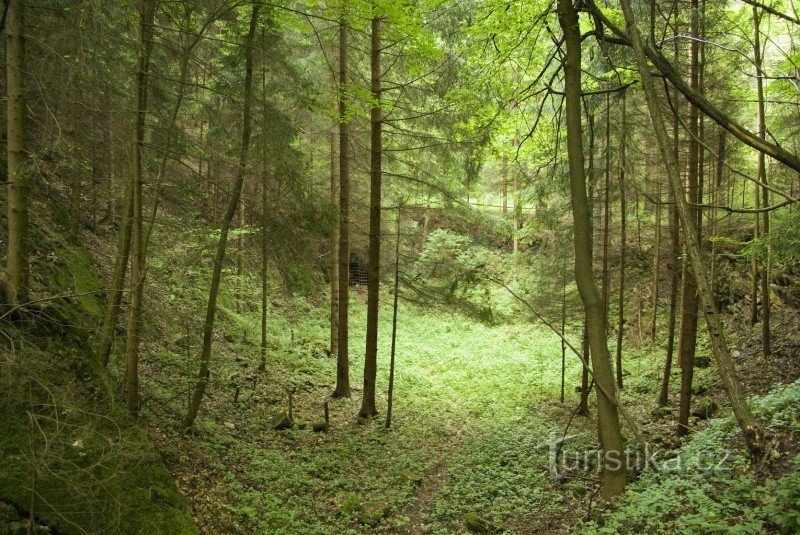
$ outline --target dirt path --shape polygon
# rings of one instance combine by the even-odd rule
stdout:
[[[444,486],[448,479],[449,473],[449,469],[446,460],[441,460],[421,483],[417,491],[417,500],[413,507],[409,510],[408,515],[410,520],[407,526],[399,533],[419,535],[423,533],[423,523],[425,515],[431,511],[439,494],[440,489]]]

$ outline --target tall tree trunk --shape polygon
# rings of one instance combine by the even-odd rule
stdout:
[[[757,323],[758,319],[758,297],[759,283],[760,279],[759,274],[760,273],[758,259],[754,256],[751,262],[751,283],[750,287],[751,301],[750,315],[749,322],[751,327]],[[757,241],[760,237],[760,215],[756,212],[753,216],[753,241]],[[755,207],[758,210],[761,206],[760,201],[759,186],[753,183]],[[743,187],[743,205],[745,204],[744,193],[746,190],[746,183]]]
[[[521,223],[522,209],[520,199],[520,171],[515,162],[512,162],[510,171],[512,176],[513,198],[514,205],[513,210],[514,228],[512,250],[515,255],[519,250],[519,232],[521,229]],[[518,133],[515,132],[512,142],[512,149],[516,155],[519,145]],[[517,109],[517,103],[515,100],[513,108]]]
[[[142,155],[144,147],[145,125],[147,106],[149,66],[153,40],[153,22],[157,4],[157,0],[143,0],[141,5],[140,24],[140,48],[136,86],[135,109],[135,117],[131,186],[133,215],[131,234],[131,302],[128,321],[126,342],[125,397],[127,407],[132,414],[137,414],[139,409],[138,386],[138,357],[142,299],[142,287],[144,280],[143,227],[142,222]]]
[[[507,216],[508,210],[508,163],[508,155],[504,152],[501,159],[501,179],[502,181],[501,186],[502,208],[502,214],[504,217]]]
[[[696,222],[685,198],[676,161],[669,149],[669,141],[654,84],[650,72],[641,36],[637,27],[629,0],[620,0],[633,51],[662,158],[667,168],[669,182],[683,227],[687,254],[697,281],[698,291],[703,303],[702,310],[706,323],[719,375],[724,385],[736,419],[742,431],[749,449],[753,452],[760,451],[762,436],[759,427],[752,414],[739,384],[722,323],[719,317],[709,284],[708,274],[703,262],[695,228]]]
[[[26,145],[25,124],[24,70],[25,65],[24,22],[25,0],[9,0],[6,4],[6,48],[7,134],[8,214],[8,237],[6,285],[7,301],[12,305],[26,301],[28,294],[29,274],[28,198],[29,184],[28,154]]]
[[[261,207],[262,211],[261,224],[261,238],[260,242],[261,250],[260,266],[261,300],[260,306],[261,318],[260,362],[258,368],[258,372],[263,372],[266,367],[267,337],[267,299],[268,295],[267,288],[267,245],[268,241],[267,230],[267,220],[268,200],[266,174],[261,185]]]
[[[564,61],[566,118],[572,207],[574,224],[575,264],[576,281],[589,322],[588,328],[593,370],[598,386],[598,429],[605,460],[603,471],[602,495],[607,499],[624,492],[627,478],[618,410],[615,400],[606,396],[616,392],[610,353],[608,348],[602,298],[596,286],[592,267],[590,226],[584,162],[581,119],[581,40],[577,13],[571,0],[558,0],[558,18],[564,34],[566,49]]]
[[[681,311],[681,326],[678,349],[681,372],[681,385],[677,435],[682,436],[688,432],[688,422],[691,409],[691,404],[694,364],[697,336],[698,312],[698,301],[696,277],[691,263],[685,262],[684,266]],[[694,239],[700,244],[700,210],[695,206],[699,203],[698,188],[699,164],[699,111],[696,106],[689,104],[689,134],[687,146],[687,159],[686,200],[688,204],[689,216],[692,220],[695,233]],[[700,71],[698,33],[700,13],[698,0],[691,0],[690,17],[690,33],[692,37],[690,44],[690,87],[694,90],[699,90],[699,75]]]
[[[377,414],[376,403],[377,346],[380,278],[381,214],[382,146],[381,81],[381,52],[380,31],[381,19],[377,13],[373,13],[371,33],[371,95],[372,99],[371,116],[370,206],[369,235],[369,250],[366,342],[362,405],[358,415],[363,418],[369,418]]]
[[[112,278],[111,285],[107,293],[107,299],[96,352],[97,359],[105,366],[108,364],[120,309],[130,252],[133,209],[132,182],[130,181],[126,184],[124,201],[125,211],[120,214],[120,226],[115,261]]]
[[[624,336],[625,320],[624,315],[625,293],[626,247],[626,241],[627,231],[626,224],[627,210],[625,190],[626,152],[626,144],[627,140],[626,133],[626,101],[625,92],[622,91],[622,131],[620,143],[620,160],[619,177],[620,199],[620,235],[621,239],[620,252],[620,282],[618,298],[618,311],[616,357],[616,376],[617,386],[621,389],[623,385],[622,352],[622,345]]]
[[[132,191],[130,185],[126,187],[125,202],[125,213],[121,221],[114,269],[96,353],[98,359],[106,366],[109,359],[119,311],[130,251],[133,211]],[[183,48],[182,53],[176,101],[171,111],[164,146],[170,148],[175,128],[184,97],[188,76],[188,64],[191,51],[200,40],[200,35],[197,35],[190,46]],[[169,157],[169,151],[164,149],[159,164],[150,216],[143,231],[142,256],[146,264],[147,251],[157,215],[163,182]],[[202,159],[199,174],[202,180]],[[146,271],[146,265],[142,265],[142,271]],[[201,125],[201,142],[202,140],[202,123]]]
[[[761,139],[766,139],[766,126],[764,92],[764,75],[762,67],[762,56],[760,24],[761,16],[757,7],[753,7],[754,41],[754,59],[756,74],[758,109],[757,117],[758,123],[758,134]],[[762,348],[764,356],[767,357],[771,355],[770,301],[770,258],[769,245],[766,246],[766,257],[762,259],[760,276],[762,305]],[[769,189],[767,185],[766,158],[764,152],[758,152],[758,178],[763,185],[761,189],[761,205],[765,207],[769,206]],[[769,211],[764,211],[762,215],[762,226],[761,230],[762,236],[768,236],[770,227]],[[755,214],[757,220],[759,215]]]
[[[243,278],[244,274],[244,253],[245,245],[244,241],[245,221],[245,204],[240,199],[240,205],[237,212],[237,225],[239,232],[237,237],[236,262],[236,312],[241,315],[243,310],[244,292]]]
[[[339,249],[338,253],[339,269],[338,322],[337,379],[336,387],[331,395],[335,398],[350,397],[349,362],[349,325],[348,321],[349,301],[349,137],[349,123],[347,101],[348,67],[348,45],[347,2],[343,2],[342,17],[340,21],[339,40],[339,99],[338,103],[339,115]]]
[[[561,320],[560,329],[562,337],[561,338],[561,371],[560,400],[562,404],[565,401],[566,359],[565,328],[566,330],[566,285],[567,281],[566,276],[566,266],[564,266],[561,293]]]
[[[603,232],[602,287],[602,294],[604,317],[604,322],[608,331],[608,321],[610,306],[610,280],[609,257],[611,207],[610,186],[610,94],[606,93],[605,139],[605,148],[604,195]]]
[[[719,197],[722,186],[726,146],[726,134],[725,130],[720,128],[717,154],[718,154],[715,180],[715,184],[713,192],[712,205],[717,205],[721,202],[727,202]],[[716,241],[712,241],[711,248],[710,274],[712,290],[716,289],[716,276],[717,248]],[[710,233],[712,236],[716,234],[716,218],[717,214],[716,209],[711,208],[709,216],[711,228]]]
[[[401,209],[400,205],[397,210],[396,219],[396,232],[395,265],[394,282],[393,305],[392,328],[391,337],[390,360],[389,380],[387,396],[387,409],[385,427],[388,429],[391,425],[393,402],[395,367],[396,341],[399,289],[399,266],[400,244],[400,221]]]
[[[335,357],[338,352],[338,331],[339,276],[339,231],[338,222],[332,227],[331,238],[331,267],[330,290],[330,354]],[[331,206],[338,211],[339,178],[338,143],[336,132],[339,122],[338,118],[333,118],[330,135],[330,196]],[[333,94],[337,95],[339,90],[338,77],[334,68],[332,79]],[[335,42],[331,46],[332,52],[331,57],[333,58],[339,53]],[[333,111],[338,112],[338,106],[335,102]]]
[[[595,235],[594,214],[594,201],[596,193],[596,181],[594,159],[595,143],[594,120],[593,114],[589,111],[587,105],[587,121],[589,132],[589,149],[587,170],[589,187],[587,200],[589,215],[589,234],[592,238],[590,241],[590,256],[594,266],[594,239]],[[588,401],[590,384],[588,367],[581,365],[581,386],[579,406],[576,409],[576,414],[585,416],[589,414]],[[590,350],[588,334],[588,327],[589,321],[588,316],[585,312],[583,320],[581,351],[586,359],[590,359]]]
[[[675,199],[671,187],[667,191],[670,204],[669,217],[670,247],[670,294],[667,341],[667,348],[659,398],[659,406],[667,406],[669,399],[669,389],[675,346],[676,320],[679,294],[680,276],[682,269],[680,234],[680,222]],[[673,136],[672,155],[677,167],[680,162],[680,134],[679,119],[677,115],[672,116],[672,132]],[[675,19],[673,23],[673,43],[674,59],[676,63],[679,56],[678,24],[679,20],[679,6],[678,1],[674,0],[673,9]],[[674,95],[678,98],[679,92],[675,88]]]
[[[200,360],[201,364],[195,388],[184,423],[184,428],[191,428],[198,413],[203,396],[209,380],[209,370],[217,299],[227,242],[231,224],[240,200],[248,160],[251,131],[251,121],[254,35],[257,27],[261,3],[255,3],[252,8],[248,32],[245,44],[245,69],[242,135],[237,172],[225,215],[220,228],[220,234],[213,266],[211,283],[203,331],[203,344]]]
[[[655,345],[657,333],[657,324],[659,285],[660,280],[659,276],[661,267],[660,262],[661,236],[662,204],[662,191],[661,182],[658,181],[656,191],[656,201],[654,219],[654,242],[653,265],[652,294],[652,313],[650,327],[650,334],[651,342]]]

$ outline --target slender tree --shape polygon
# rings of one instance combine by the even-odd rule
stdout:
[[[216,304],[228,237],[232,220],[239,205],[249,154],[251,131],[251,117],[253,82],[253,61],[254,37],[258,23],[261,4],[258,2],[253,4],[245,45],[245,69],[242,132],[237,171],[227,209],[220,228],[220,235],[214,260],[209,296],[203,330],[203,345],[200,357],[200,368],[195,388],[184,423],[184,427],[191,428],[198,413],[203,396],[208,383],[210,372],[209,367],[211,355],[216,308]]]
[[[698,291],[703,304],[702,309],[708,331],[719,376],[723,383],[734,414],[750,451],[757,452],[761,450],[763,437],[759,426],[752,414],[738,380],[723,326],[710,288],[708,274],[703,262],[695,228],[696,221],[693,217],[685,197],[676,160],[669,148],[669,141],[658,98],[645,54],[645,47],[636,24],[630,0],[620,0],[628,33],[632,46],[636,63],[661,156],[665,164],[670,185],[683,228],[683,233],[687,254],[698,284]]]
[[[143,0],[141,4],[139,37],[140,43],[136,84],[135,115],[132,170],[131,176],[132,212],[131,243],[131,304],[129,312],[126,343],[125,396],[127,407],[131,413],[136,414],[139,408],[138,387],[138,364],[139,334],[143,293],[142,288],[144,280],[144,247],[142,213],[143,208],[142,189],[142,159],[145,137],[145,123],[147,112],[149,66],[153,43],[153,25],[155,12],[157,8],[157,0]]]
[[[651,286],[652,290],[652,300],[651,305],[652,311],[649,332],[652,344],[656,342],[657,330],[658,298],[659,294],[660,272],[661,269],[660,258],[661,249],[662,192],[661,182],[658,182],[656,188],[654,214],[654,234],[652,280]]]
[[[681,315],[681,326],[678,347],[679,360],[681,371],[681,385],[678,421],[678,434],[682,436],[688,432],[688,423],[691,407],[693,376],[697,337],[698,309],[697,283],[692,264],[684,261],[683,268]],[[697,205],[700,201],[698,187],[700,169],[699,162],[700,146],[698,142],[699,136],[699,109],[690,102],[689,107],[689,133],[687,144],[686,198],[690,216],[694,222],[695,240],[700,243],[701,215]],[[699,90],[700,70],[702,68],[699,56],[699,25],[700,13],[698,0],[691,0],[690,15],[690,33],[692,37],[690,44],[690,87],[695,91]]]
[[[338,324],[339,284],[340,280],[339,263],[339,228],[338,223],[332,226],[331,239],[330,313],[330,352],[332,356],[336,356],[338,352],[338,334],[339,328]],[[339,179],[339,160],[337,130],[339,123],[339,116],[333,116],[330,134],[330,201],[333,208],[338,211]],[[338,79],[334,59],[338,53],[336,41],[331,44],[332,72],[332,91],[335,96],[339,93]],[[334,114],[338,113],[338,103],[334,102]]]
[[[559,22],[563,31],[566,48],[564,59],[564,75],[568,154],[569,158],[570,185],[574,226],[575,270],[577,284],[589,322],[588,329],[593,371],[598,387],[598,431],[606,462],[603,471],[602,495],[607,499],[624,492],[627,478],[618,410],[615,399],[606,396],[616,392],[611,359],[606,337],[606,329],[602,298],[596,286],[591,259],[591,241],[582,134],[581,114],[581,38],[577,13],[571,0],[559,0],[557,5]]]
[[[626,224],[627,210],[625,188],[627,187],[625,179],[626,165],[627,122],[626,117],[626,94],[623,90],[621,100],[622,118],[622,132],[620,142],[620,156],[619,177],[620,199],[620,270],[618,300],[616,358],[616,380],[618,388],[623,388],[622,344],[624,336],[625,322],[624,312],[625,296],[626,246]]]
[[[380,279],[381,212],[382,154],[381,70],[381,44],[380,37],[381,17],[374,12],[371,24],[371,142],[370,187],[369,251],[366,344],[362,406],[358,415],[363,418],[369,418],[377,414],[376,402],[377,345]]]
[[[339,26],[339,98],[338,102],[339,120],[339,248],[338,252],[339,270],[338,320],[337,381],[332,397],[337,398],[350,397],[349,360],[349,325],[348,321],[349,301],[349,192],[350,185],[349,168],[349,124],[347,100],[348,66],[348,44],[347,1],[342,4],[342,15]]]
[[[398,207],[396,215],[395,266],[394,278],[393,301],[392,329],[391,336],[389,381],[387,395],[387,409],[385,427],[388,429],[391,425],[393,403],[395,368],[396,344],[397,323],[399,291],[399,279],[400,275],[399,271],[400,249],[400,227],[401,207]]]
[[[761,15],[757,7],[753,7],[754,38],[753,43],[758,107],[757,112],[758,134],[761,139],[766,139],[766,121],[764,91],[763,53],[761,42],[761,32],[760,27]],[[765,256],[762,260],[760,274],[762,309],[762,353],[767,357],[771,355],[771,328],[770,323],[771,310],[770,287],[770,261],[769,246],[767,245]],[[758,178],[762,185],[760,202],[763,207],[769,206],[769,188],[766,170],[766,155],[762,152],[758,152]],[[765,209],[761,215],[762,219],[761,233],[764,237],[769,234],[770,220],[770,212]],[[760,214],[755,215],[757,221]]]

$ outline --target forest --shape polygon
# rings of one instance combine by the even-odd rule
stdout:
[[[0,207],[0,534],[585,534],[800,534],[800,29],[800,5],[793,0],[3,0],[0,10]]]

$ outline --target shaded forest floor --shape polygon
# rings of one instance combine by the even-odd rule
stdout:
[[[409,305],[400,308],[395,404],[392,430],[384,429],[383,413],[370,424],[355,421],[360,402],[365,310],[359,295],[353,308],[351,350],[353,397],[330,401],[331,421],[329,433],[314,433],[312,426],[323,419],[322,404],[332,389],[336,360],[325,355],[327,328],[324,308],[300,303],[301,310],[273,310],[270,328],[272,343],[265,376],[252,387],[260,352],[255,343],[231,342],[215,361],[220,381],[212,388],[195,435],[181,438],[173,424],[185,406],[185,396],[176,396],[167,383],[146,393],[161,398],[142,418],[151,429],[204,531],[249,530],[278,533],[415,532],[448,533],[463,527],[466,516],[492,520],[508,528],[538,525],[544,530],[559,530],[564,498],[548,481],[548,451],[537,447],[569,418],[574,392],[566,405],[559,405],[560,345],[553,335],[532,326],[487,327],[459,316],[441,317]],[[187,374],[186,357],[164,351],[152,359],[148,383]],[[387,309],[381,319],[379,392],[386,392],[390,317]],[[286,410],[288,385],[297,385],[294,407],[296,429],[275,432],[272,419]],[[242,332],[257,333],[258,313],[245,316]],[[238,403],[233,403],[235,376],[242,378]],[[570,377],[580,374],[574,358],[570,359]]]
[[[211,387],[194,434],[182,437],[176,425],[186,407],[196,348],[182,348],[182,338],[153,353],[146,363],[144,426],[150,430],[203,532],[336,533],[453,533],[495,528],[510,533],[565,533],[573,530],[596,509],[597,476],[586,466],[558,484],[550,480],[547,441],[563,433],[578,401],[579,367],[576,357],[568,353],[566,403],[560,403],[560,341],[543,327],[524,323],[488,326],[457,315],[441,315],[409,304],[400,307],[395,405],[392,429],[384,428],[391,315],[386,307],[381,316],[378,387],[382,414],[369,424],[355,420],[360,404],[365,314],[362,294],[353,295],[351,327],[352,399],[330,400],[331,424],[327,434],[312,430],[323,418],[322,405],[334,387],[335,360],[326,354],[328,330],[326,306],[284,297],[271,302],[267,371],[259,376],[259,312],[224,310]],[[656,347],[626,350],[626,388],[622,397],[656,447],[674,447],[679,443],[673,436],[674,406],[654,411],[661,372],[663,349]],[[593,415],[571,419],[569,448],[579,450],[592,447],[597,430]],[[708,405],[720,395],[712,368],[697,370],[697,405]],[[287,410],[288,389],[294,388],[294,429],[274,431],[274,420]]]

